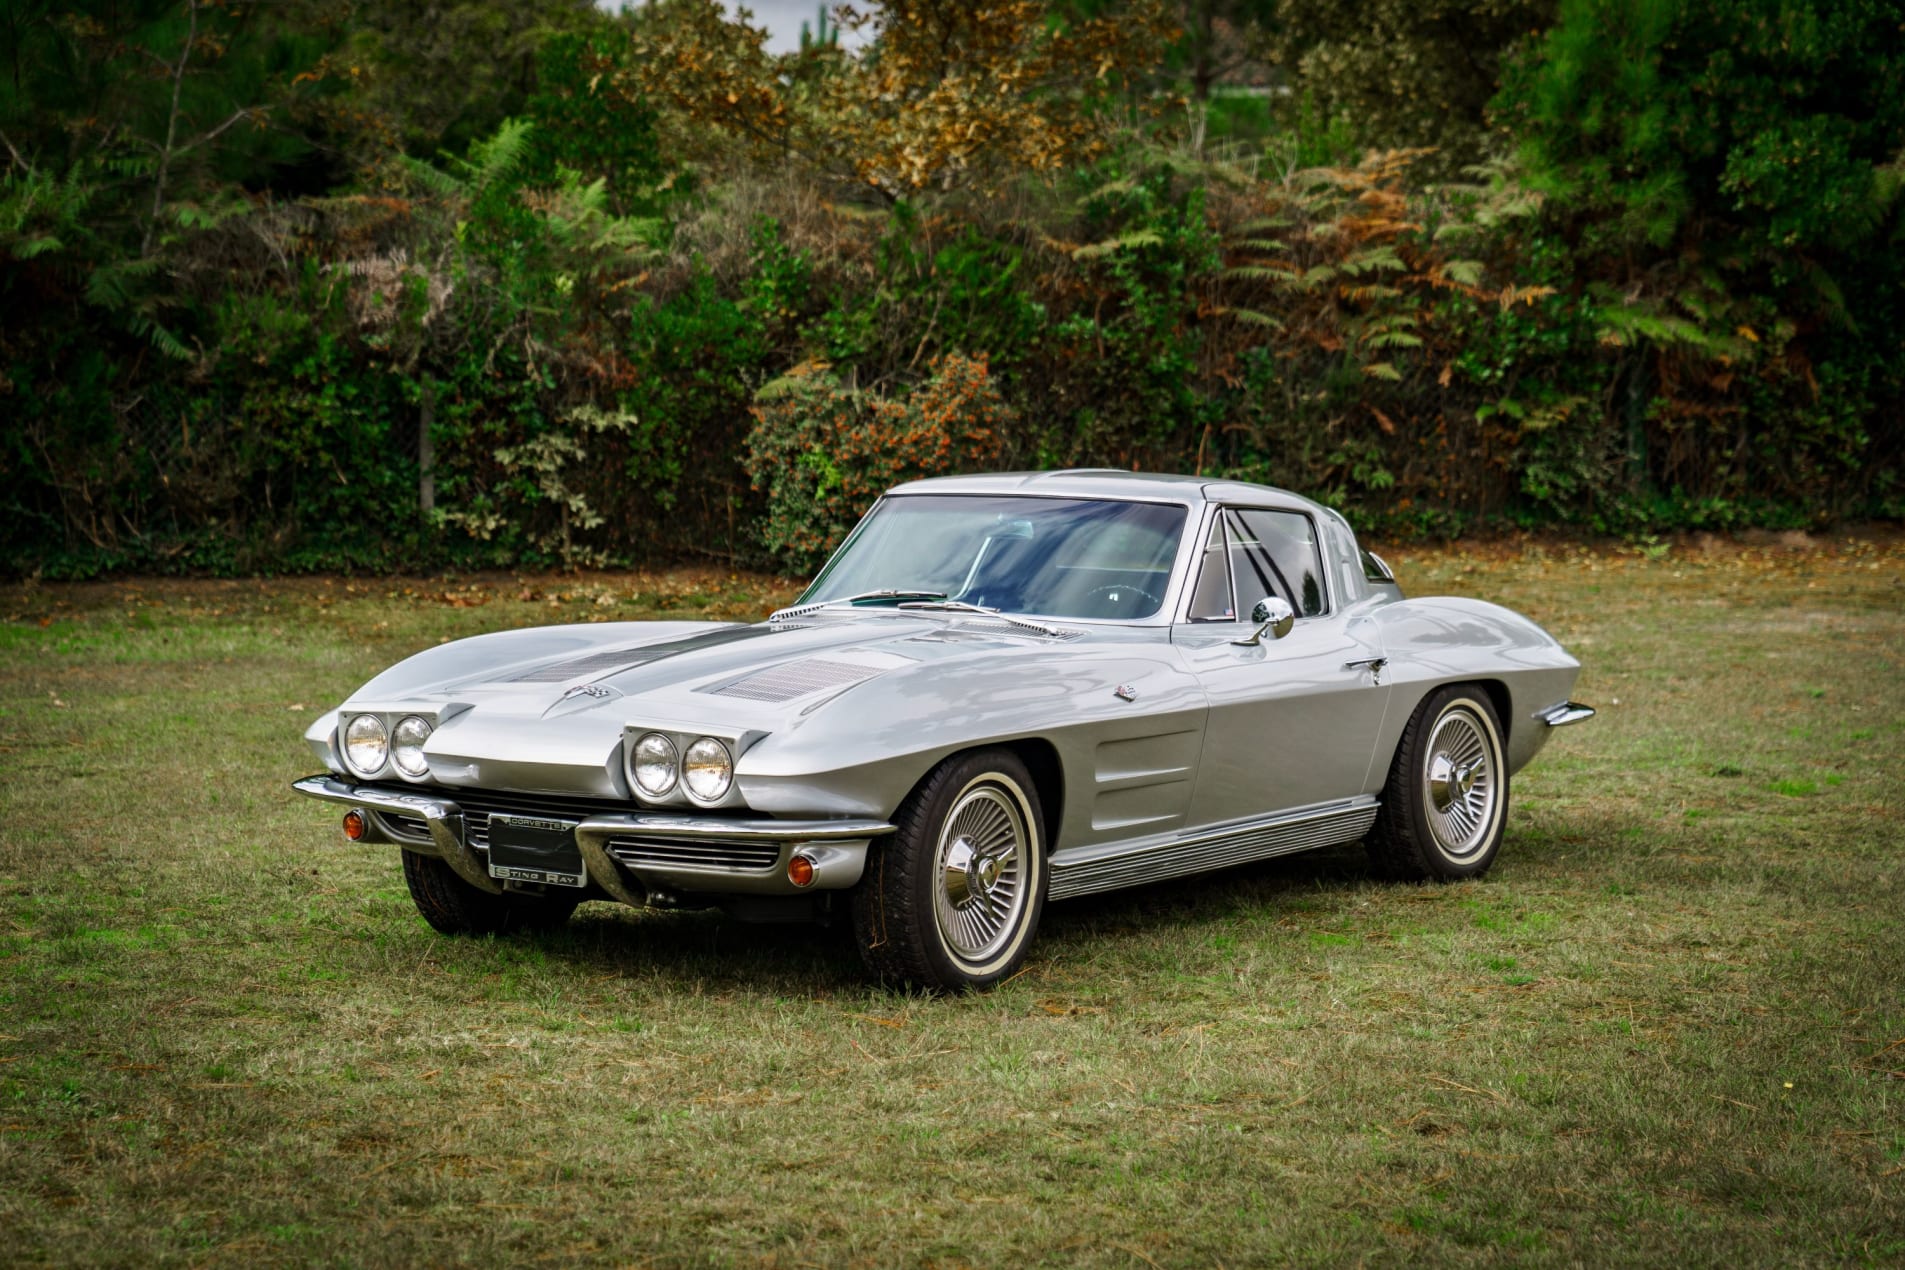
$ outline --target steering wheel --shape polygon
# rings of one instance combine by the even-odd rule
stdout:
[[[1087,592],[1084,599],[1091,600],[1101,596],[1113,603],[1121,603],[1123,593],[1134,593],[1149,601],[1154,608],[1161,606],[1163,599],[1136,585],[1122,583],[1099,586]]]

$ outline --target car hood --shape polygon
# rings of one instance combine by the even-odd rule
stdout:
[[[425,747],[433,782],[629,796],[618,758],[621,736],[630,728],[722,735],[742,750],[759,737],[795,731],[823,710],[846,709],[869,685],[933,668],[934,681],[963,662],[994,671],[1002,659],[1062,662],[1106,640],[1125,644],[1146,638],[1141,628],[1071,627],[1054,639],[981,615],[866,611],[750,625],[723,623],[627,623],[541,628],[478,637],[424,651],[372,680],[306,734],[315,749],[337,771],[334,736],[338,716],[361,710],[430,712],[440,721]]]

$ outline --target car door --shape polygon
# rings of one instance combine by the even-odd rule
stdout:
[[[1381,673],[1381,635],[1373,623],[1332,603],[1315,521],[1304,511],[1228,506],[1214,514],[1189,602],[1172,635],[1209,696],[1208,726],[1192,797],[1190,824],[1214,825],[1357,795],[1369,788],[1376,742],[1390,691]],[[1268,596],[1284,598],[1298,615],[1287,635],[1240,645],[1257,628],[1248,618],[1258,601]]]

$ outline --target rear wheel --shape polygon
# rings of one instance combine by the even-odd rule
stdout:
[[[990,987],[1017,972],[1036,931],[1047,886],[1041,814],[1036,788],[1023,763],[1012,752],[995,748],[949,759],[931,773],[896,815],[897,831],[878,845],[853,896],[854,928],[864,962],[877,977],[939,991],[958,991]]]
[[[1424,700],[1403,732],[1383,793],[1381,809],[1365,843],[1378,873],[1394,879],[1451,881],[1485,874],[1499,850],[1506,818],[1509,784],[1499,721],[1487,694],[1475,686],[1455,685],[1437,690]]]
[[[401,852],[406,883],[418,911],[432,928],[446,935],[484,935],[519,930],[549,930],[565,924],[580,901],[574,898],[492,894],[478,889],[462,879],[444,860],[405,850]]]

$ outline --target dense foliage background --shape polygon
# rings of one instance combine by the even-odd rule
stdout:
[[[1382,0],[1350,7],[1305,0],[902,1],[831,14],[799,53],[768,55],[763,32],[705,0],[672,0],[611,16],[582,1],[13,0],[0,18],[0,541],[11,568],[68,576],[116,568],[241,570],[709,557],[806,567],[888,481],[963,468],[1113,465],[1243,476],[1311,492],[1386,534],[1550,525],[1627,534],[1905,515],[1905,27],[1890,0]]]

